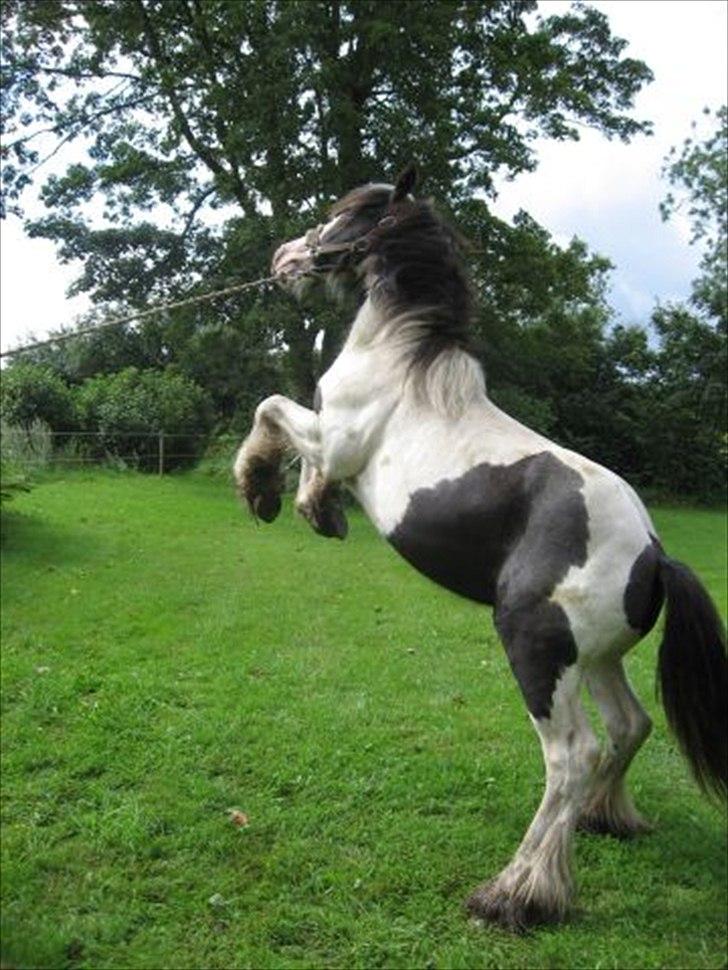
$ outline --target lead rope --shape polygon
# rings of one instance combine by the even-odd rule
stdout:
[[[177,308],[211,301],[230,294],[261,286],[276,280],[275,275],[246,283],[238,284],[219,290],[166,304],[160,304],[149,309],[99,324],[71,331],[0,353],[0,358],[10,357],[32,350],[142,319]],[[321,243],[320,237],[323,226],[318,226],[308,231],[305,236],[305,244],[313,256],[337,252],[364,253],[377,231],[395,224],[397,220],[394,215],[386,215],[368,232],[352,241],[338,244]],[[311,266],[311,270],[296,275],[312,277],[326,272]]]
[[[38,341],[0,353],[0,358],[10,357],[30,350],[82,336],[127,323],[145,318],[174,309],[199,303],[208,302],[233,293],[240,292],[270,283],[275,280],[275,276],[271,276],[246,283],[238,284],[216,291],[187,298],[170,303],[157,305],[146,310],[88,327],[59,334],[44,340]]]

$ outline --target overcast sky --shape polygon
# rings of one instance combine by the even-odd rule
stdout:
[[[524,207],[563,244],[576,234],[615,264],[610,299],[622,322],[646,323],[656,300],[667,301],[687,298],[700,254],[689,245],[689,226],[681,217],[666,224],[661,221],[657,206],[668,190],[660,175],[663,160],[671,146],[681,144],[706,106],[714,110],[727,99],[728,5],[724,0],[596,0],[591,4],[608,14],[613,33],[629,40],[628,55],[646,61],[656,78],[637,99],[634,115],[654,121],[654,136],[637,138],[627,146],[585,130],[581,142],[539,144],[539,170],[502,185],[495,209],[504,218]],[[68,300],[64,294],[80,267],[59,265],[52,242],[25,238],[18,219],[8,218],[0,230],[0,318],[3,350],[70,321],[90,305],[84,296]],[[556,12],[569,6],[560,0],[541,2],[541,12]]]

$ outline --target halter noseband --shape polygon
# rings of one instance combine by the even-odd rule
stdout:
[[[396,218],[392,215],[386,215],[375,226],[362,236],[348,242],[332,243],[321,242],[321,233],[325,227],[322,223],[305,233],[304,242],[312,257],[315,258],[320,255],[344,252],[349,253],[365,253],[371,244],[372,239],[379,230],[396,224]]]

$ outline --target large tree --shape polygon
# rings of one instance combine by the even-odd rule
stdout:
[[[686,303],[658,306],[652,317],[659,344],[652,371],[652,418],[653,438],[649,457],[654,479],[668,486],[669,490],[707,497],[724,496],[726,479],[728,395],[726,376],[728,369],[728,107],[724,105],[713,114],[707,108],[704,114],[710,128],[706,136],[697,138],[697,131],[669,154],[664,169],[671,187],[661,207],[664,218],[672,218],[677,211],[686,212],[692,227],[692,242],[702,248],[699,276],[694,281],[691,297]]]
[[[28,232],[57,241],[61,260],[82,260],[84,270],[72,289],[89,293],[94,301],[142,306],[205,279],[207,287],[232,274],[251,278],[265,272],[273,243],[318,219],[323,205],[357,183],[390,175],[411,158],[421,163],[427,191],[466,217],[468,199],[477,192],[487,199],[497,175],[511,177],[537,166],[534,138],[577,139],[584,125],[626,140],[650,127],[629,115],[636,94],[651,75],[645,64],[625,56],[626,42],[612,35],[605,15],[578,2],[564,15],[542,15],[533,0],[446,1],[442,0],[118,0],[5,0],[3,7],[3,205],[22,213],[24,187],[41,179],[45,161],[70,142],[78,143],[78,158],[61,174],[45,178],[41,192],[50,214],[28,224]],[[310,394],[318,367],[333,355],[341,327],[337,315],[319,310],[309,314],[279,300],[269,339],[286,357],[293,391]],[[221,310],[222,322],[245,332],[250,301]],[[502,261],[490,265],[476,264],[480,288],[496,287]],[[485,249],[500,230],[486,209],[468,224],[489,228]]]
[[[691,242],[702,246],[701,271],[693,286],[692,302],[701,312],[717,321],[724,331],[728,324],[728,106],[724,104],[712,115],[709,108],[704,111],[704,119],[710,126],[710,131],[702,140],[692,136],[687,138],[679,149],[674,146],[665,162],[664,172],[671,187],[661,206],[662,218],[669,219],[679,211],[686,213],[691,223],[692,235]]]

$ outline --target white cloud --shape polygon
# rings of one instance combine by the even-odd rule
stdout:
[[[592,4],[608,15],[613,33],[629,40],[628,56],[645,60],[656,77],[637,97],[634,116],[654,121],[654,136],[635,138],[630,145],[607,141],[596,132],[586,131],[578,143],[541,142],[538,146],[539,170],[503,184],[494,210],[505,219],[522,207],[548,228],[557,240],[579,236],[615,263],[611,298],[618,311],[629,320],[645,322],[657,297],[664,301],[687,298],[700,254],[689,245],[691,231],[688,220],[680,213],[668,223],[662,223],[658,207],[668,188],[660,173],[671,146],[680,146],[697,120],[699,133],[705,130],[704,107],[716,108],[726,100],[728,5],[716,0],[598,0]],[[556,0],[540,5],[543,13],[560,12],[569,5]]]
[[[9,215],[0,228],[0,321],[2,325],[2,350],[24,343],[33,334],[39,339],[49,330],[71,321],[76,315],[84,312],[89,306],[88,297],[81,296],[70,299],[66,296],[67,289],[79,273],[78,266],[65,266],[60,263],[53,243],[48,240],[32,239],[25,235],[20,219]]]

